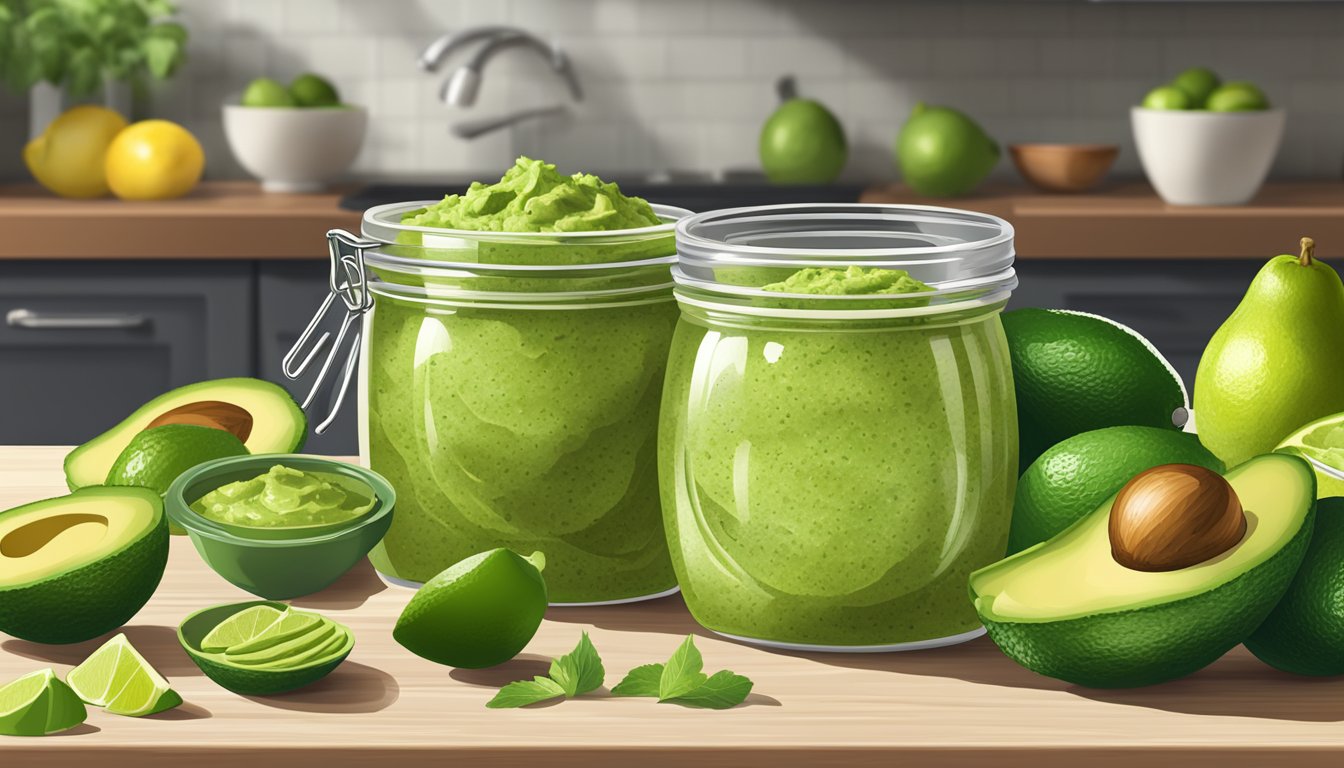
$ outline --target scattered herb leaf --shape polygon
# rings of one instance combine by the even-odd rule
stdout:
[[[637,667],[629,672],[624,679],[610,691],[614,696],[632,696],[659,697],[660,681],[664,668],[664,664],[649,664]]]
[[[729,709],[742,703],[751,692],[753,685],[751,680],[727,670],[723,670],[709,677],[701,686],[687,694],[671,699],[671,702],[692,707],[715,709]]]
[[[600,657],[585,631],[575,649],[568,654],[552,661],[549,670],[550,678],[562,688],[566,697],[571,698],[595,690],[603,684],[605,677],[605,671]]]
[[[544,676],[537,676],[531,681],[519,681],[510,683],[501,688],[493,699],[485,705],[489,708],[517,708],[565,696],[565,691],[558,683]]]
[[[706,682],[707,676],[702,672],[703,664],[702,656],[694,644],[694,637],[689,635],[665,665],[660,678],[658,698],[663,701],[685,695],[696,689]]]

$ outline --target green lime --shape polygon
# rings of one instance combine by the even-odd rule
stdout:
[[[1044,451],[1060,441],[1081,433],[1110,426],[1141,425],[1174,430],[1185,423],[1187,398],[1179,377],[1152,344],[1132,329],[1103,317],[1070,311],[1027,308],[1002,314],[1012,364],[1019,422],[1019,459],[1021,472]]]
[[[85,721],[87,714],[86,707],[74,691],[57,677],[52,669],[47,668],[20,678],[0,688],[0,734],[15,736],[40,736],[70,729]]]
[[[834,115],[824,105],[812,100],[796,98],[785,102],[774,112],[763,126],[759,139],[759,152],[762,168],[771,182],[779,184],[823,184],[833,182],[845,165],[848,155],[848,147],[843,128]]]
[[[118,634],[97,650],[67,675],[67,682],[79,697],[87,703],[104,708],[110,713],[135,717],[154,714],[178,706],[183,701],[169,684],[134,648],[124,634]]]
[[[1253,635],[1245,641],[1245,646],[1260,659],[1276,669],[1303,675],[1330,676],[1344,674],[1344,604],[1339,597],[1344,594],[1344,511],[1344,498],[1324,498],[1318,502],[1315,527],[1305,557],[1285,595]]]
[[[241,105],[249,107],[295,107],[295,102],[290,92],[284,85],[270,78],[259,78],[252,81],[245,90],[241,98]]]
[[[1010,531],[1008,553],[1012,554],[1052,538],[1097,508],[1140,472],[1163,464],[1194,464],[1221,473],[1224,469],[1223,463],[1202,446],[1195,435],[1167,429],[1139,426],[1118,426],[1086,432],[1069,438],[1050,448],[1028,467],[1018,483]]]
[[[1184,91],[1190,96],[1190,109],[1203,109],[1209,96],[1220,84],[1220,78],[1212,70],[1202,67],[1195,67],[1182,71],[1170,84]]]
[[[1318,420],[1306,425],[1282,441],[1276,450],[1291,453],[1297,453],[1344,472],[1344,413],[1338,413]],[[1313,466],[1317,480],[1317,498],[1344,496],[1344,481],[1326,474]]]
[[[227,646],[224,650],[231,654],[245,654],[267,649],[296,638],[316,628],[324,619],[316,614],[287,609],[275,622],[266,627],[259,633],[244,641]],[[204,641],[203,650],[211,650]],[[207,635],[206,642],[211,639]]]
[[[230,432],[209,427],[181,424],[171,424],[142,431],[133,438],[111,467],[106,481],[106,485],[146,487],[163,495],[181,473],[205,461],[231,456],[247,455],[248,451],[244,444]]]
[[[200,642],[201,650],[208,652],[223,652],[230,648],[244,644],[262,635],[286,613],[267,605],[256,605],[231,616],[217,625]]]
[[[1194,101],[1190,94],[1181,88],[1173,85],[1164,85],[1151,90],[1143,99],[1142,106],[1147,109],[1164,110],[1186,110],[1194,108]]]
[[[1243,81],[1225,83],[1211,93],[1206,104],[1206,108],[1211,111],[1222,112],[1257,111],[1268,109],[1269,105],[1268,99],[1258,87],[1251,83]]]
[[[501,548],[474,555],[451,566],[427,582],[412,598],[398,619],[392,636],[404,647],[422,657],[441,664],[467,668],[482,668],[499,664],[516,656],[532,638],[539,627],[547,606],[547,589],[541,573],[544,561],[539,552],[525,558],[509,550]]]
[[[327,80],[309,72],[296,78],[289,86],[289,93],[294,103],[300,107],[332,107],[341,105],[340,97],[334,85]]]
[[[224,653],[204,652],[200,644],[212,629],[228,620],[232,616],[260,605],[268,606],[278,613],[288,610],[286,604],[270,601],[252,601],[243,603],[219,605],[197,611],[184,619],[178,629],[178,642],[204,674],[222,687],[239,694],[257,696],[273,695],[307,686],[327,676],[345,660],[355,645],[354,637],[349,628],[322,618],[321,626],[334,627],[333,637],[343,641],[338,645],[328,642],[311,656],[305,651],[295,651],[293,655],[265,665],[246,666],[230,662]],[[293,660],[301,655],[306,659],[300,664]]]

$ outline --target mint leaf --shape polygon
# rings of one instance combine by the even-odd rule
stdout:
[[[630,671],[621,682],[612,689],[611,693],[616,696],[635,696],[658,697],[660,690],[660,680],[664,670],[664,664],[648,664],[636,668]]]
[[[585,631],[575,649],[568,654],[552,661],[549,671],[550,678],[561,687],[566,697],[570,698],[596,689],[604,683],[605,671],[601,660],[587,633]]]
[[[701,655],[694,645],[694,636],[689,635],[665,665],[660,677],[658,699],[662,701],[687,694],[696,689],[706,682],[707,676],[702,672],[703,660]]]
[[[485,705],[489,708],[514,708],[542,702],[566,695],[565,690],[556,682],[546,677],[538,676],[531,681],[519,681],[508,684],[501,688],[493,699]]]
[[[742,703],[752,690],[753,682],[749,679],[724,669],[710,677],[699,687],[689,693],[667,700],[685,706],[712,709],[729,709]]]

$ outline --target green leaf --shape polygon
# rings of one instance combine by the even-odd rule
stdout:
[[[660,690],[660,681],[664,668],[664,664],[648,664],[636,668],[627,673],[624,679],[610,691],[614,696],[641,696],[658,698]]]
[[[501,688],[493,699],[485,705],[489,708],[517,708],[565,696],[566,692],[558,683],[546,677],[538,676],[531,681],[519,681],[508,684]]]
[[[601,660],[587,633],[585,631],[575,649],[568,654],[552,661],[549,671],[550,676],[562,689],[567,697],[571,698],[594,690],[602,685],[605,677],[605,671]]]
[[[181,46],[177,41],[166,38],[152,37],[144,41],[142,46],[145,58],[145,62],[152,76],[158,79],[165,79],[172,75],[181,59]]]
[[[734,707],[742,703],[752,690],[753,682],[745,677],[726,670],[716,673],[694,690],[666,701],[690,707],[714,709],[726,709]]]
[[[707,676],[702,672],[703,660],[701,655],[694,645],[694,636],[689,635],[665,665],[660,678],[659,691],[659,701],[665,700],[688,694],[706,682]]]

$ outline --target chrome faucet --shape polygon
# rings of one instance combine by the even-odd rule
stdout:
[[[486,40],[469,60],[452,73],[440,90],[440,97],[445,103],[459,107],[468,108],[474,105],[481,86],[482,72],[487,63],[500,52],[512,48],[526,48],[543,57],[566,84],[574,101],[582,101],[583,95],[577,75],[568,56],[558,45],[545,42],[526,30],[508,26],[483,26],[460,31],[437,39],[424,50],[419,61],[420,68],[427,72],[436,72],[451,55],[461,48],[482,39]],[[527,120],[565,112],[565,106],[556,104],[552,106],[519,110],[506,115],[461,123],[453,127],[454,133],[463,138],[471,138]]]

